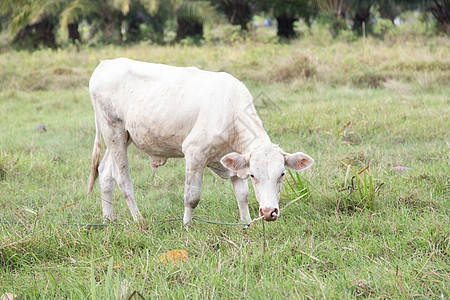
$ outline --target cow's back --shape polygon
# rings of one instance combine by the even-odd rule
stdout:
[[[188,137],[200,136],[205,143],[214,143],[214,136],[223,135],[229,125],[235,117],[236,111],[241,110],[251,102],[251,97],[244,85],[229,74],[204,71],[193,68],[184,68],[140,62],[123,58],[103,61],[94,72],[89,83],[90,92],[96,115],[106,124],[116,126],[112,123],[122,125],[129,133],[132,140],[137,147],[151,155],[156,155],[166,157],[183,157],[182,145]]]

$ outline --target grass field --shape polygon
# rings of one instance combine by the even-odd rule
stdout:
[[[403,43],[368,39],[365,45],[360,39],[352,43],[322,41],[309,37],[289,44],[244,43],[237,45],[212,45],[197,47],[144,45],[28,52],[3,52],[0,57],[0,295],[9,292],[25,299],[127,299],[136,290],[146,298],[231,298],[235,299],[284,298],[334,299],[351,298],[410,298],[447,299],[450,295],[450,45],[449,38],[419,38]],[[251,230],[196,222],[187,231],[180,222],[150,223],[146,231],[135,225],[90,228],[62,223],[101,223],[101,204],[98,183],[90,196],[86,195],[94,133],[94,119],[87,86],[90,75],[100,60],[119,56],[183,66],[193,65],[204,69],[229,72],[244,82],[252,93],[259,114],[272,140],[288,152],[302,151],[315,158],[315,165],[299,177],[309,192],[305,197],[293,202],[301,192],[284,187],[280,203],[282,218],[270,223],[258,222]],[[147,157],[130,145],[129,156],[136,199],[139,207],[149,221],[180,217],[183,212],[184,161],[170,158],[165,166],[153,171]],[[238,222],[239,215],[231,184],[207,170],[204,176],[202,199],[193,216],[223,222]],[[120,193],[115,190],[116,223],[131,223],[131,216]],[[188,258],[184,263],[161,262],[160,256],[173,249],[187,250]],[[253,218],[257,215],[258,204],[251,194],[250,209]],[[352,176],[367,167],[353,182],[355,190],[349,190]],[[36,130],[37,124],[45,124],[46,132]],[[394,167],[405,167],[409,170],[400,174]]]

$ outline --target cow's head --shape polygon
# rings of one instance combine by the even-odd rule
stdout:
[[[306,170],[315,162],[311,157],[301,152],[290,154],[283,151],[277,145],[271,144],[263,144],[250,153],[244,154],[233,152],[224,156],[220,161],[224,166],[235,173],[239,178],[246,178],[250,176],[255,190],[256,198],[259,203],[259,216],[264,216],[265,221],[273,221],[277,219],[279,214],[279,204],[280,192],[283,179],[286,172],[286,167],[296,171]]]

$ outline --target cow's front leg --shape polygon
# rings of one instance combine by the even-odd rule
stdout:
[[[251,222],[251,219],[248,206],[249,191],[248,184],[247,180],[245,179],[240,178],[236,176],[232,176],[231,179],[235,196],[237,200],[240,214],[240,219],[245,222]]]
[[[198,204],[200,200],[201,194],[201,187],[204,168],[204,165],[195,159],[195,157],[190,157],[186,156],[186,173],[184,197],[184,204],[185,208],[183,220],[183,224],[188,224],[192,219],[194,210]]]

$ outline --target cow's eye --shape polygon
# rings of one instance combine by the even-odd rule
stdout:
[[[282,172],[281,176],[282,178],[285,174],[285,172]]]

